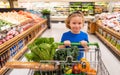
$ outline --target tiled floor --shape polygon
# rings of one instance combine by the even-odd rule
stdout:
[[[116,58],[109,50],[95,35],[89,34],[88,33],[89,37],[89,41],[92,42],[98,42],[100,46],[101,53],[101,57],[106,67],[110,74],[111,75],[120,75],[120,61],[117,59]],[[65,26],[65,24],[60,22],[56,23],[51,23],[51,27],[53,28],[47,30],[43,33],[42,37],[54,37],[56,42],[60,42],[60,40],[62,33],[68,30]],[[28,75],[28,71],[30,70],[26,69],[13,69],[13,70],[8,72],[8,73],[5,74],[7,75]],[[86,32],[87,30],[87,24],[85,24],[83,30],[84,31]],[[26,61],[26,60],[24,57],[20,60],[22,61]]]

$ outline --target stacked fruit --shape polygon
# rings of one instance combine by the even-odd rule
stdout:
[[[71,66],[69,65],[70,66],[67,65],[64,70],[65,74],[66,75],[96,75],[96,70],[90,67],[90,63],[86,60],[88,59],[82,58],[80,61],[80,63],[75,63],[75,64]]]
[[[18,25],[28,21],[32,19],[26,17],[26,16],[18,14],[17,12],[3,12],[2,14],[1,12],[0,19],[1,19],[9,22],[13,24]]]
[[[44,19],[35,14],[33,14],[29,12],[20,10],[18,13],[19,14],[27,17],[28,18],[32,19],[33,20],[35,21],[33,22],[38,22]]]
[[[43,19],[34,14],[31,13],[26,11],[22,11],[16,12],[17,11],[14,11],[10,12],[6,12],[0,13],[0,45],[12,38],[19,34],[28,29],[34,25],[36,25],[36,23],[40,22],[42,19],[43,21]]]

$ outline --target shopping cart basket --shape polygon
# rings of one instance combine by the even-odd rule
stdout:
[[[72,57],[71,56],[67,56],[66,58],[67,59],[63,61],[59,60],[61,61],[56,60],[52,61],[54,60],[50,61],[51,60],[39,61],[42,63],[47,63],[45,62],[50,63],[54,63],[54,65],[58,67],[56,70],[50,71],[49,70],[47,71],[38,70],[38,71],[30,69],[28,75],[34,75],[36,71],[36,75],[37,75],[37,73],[41,75],[109,75],[109,73],[104,64],[101,58],[101,54],[100,49],[98,43],[88,43],[89,47],[88,49],[90,50],[86,52],[85,53],[84,48],[79,48],[81,52],[82,50],[84,53],[84,54],[83,58],[87,59],[87,60],[90,64],[90,68],[94,69],[96,72],[97,73],[86,72],[88,73],[84,72],[83,72],[79,74],[71,74],[73,73],[69,74],[67,71],[67,73],[65,72],[66,68],[70,67],[69,68],[69,72],[71,67],[71,65],[73,69],[73,65],[81,63],[79,60],[74,61]],[[81,45],[78,43],[73,43],[70,45],[74,46]],[[60,43],[61,46],[63,43]]]
[[[13,64],[12,62],[7,63],[6,66],[6,67],[11,68],[26,68],[30,69],[28,73],[28,75],[105,75],[109,75],[109,73],[104,64],[101,58],[101,54],[100,49],[98,43],[88,43],[89,47],[88,50],[90,50],[86,52],[86,51],[83,50],[86,48],[78,48],[81,50],[78,50],[84,52],[84,54],[83,58],[87,60],[87,62],[85,63],[85,62],[78,60],[73,60],[73,57],[70,55],[69,54],[66,58],[66,60],[41,60],[40,63],[32,62],[25,62],[21,64],[21,62],[17,62]],[[72,72],[70,71],[74,69],[73,68],[74,65],[78,65],[79,64],[83,64],[81,65],[82,70],[81,70],[80,74],[76,73],[78,74],[73,74],[73,70]],[[73,43],[70,45],[74,46],[81,45],[78,43]],[[89,70],[91,70],[94,72],[88,71],[87,71],[88,69],[84,67],[88,66],[86,64],[87,63],[89,66]],[[61,45],[64,43],[58,43]],[[60,49],[55,50],[57,51]],[[83,70],[85,71],[82,71]]]

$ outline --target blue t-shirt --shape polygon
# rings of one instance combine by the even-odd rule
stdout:
[[[81,30],[79,34],[75,34],[70,31],[67,32],[63,33],[61,40],[61,42],[63,42],[67,40],[68,40],[72,43],[78,43],[83,40],[89,42],[88,40],[88,36],[87,33],[86,33],[82,31]],[[82,46],[78,46],[80,48],[84,48]]]

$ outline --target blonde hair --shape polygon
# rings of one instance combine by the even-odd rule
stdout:
[[[69,24],[70,24],[71,17],[72,18],[77,16],[82,17],[82,21],[84,24],[84,14],[82,12],[78,11],[77,11],[75,12],[74,12],[70,14],[69,15],[66,19],[65,22],[67,28],[71,29]]]

